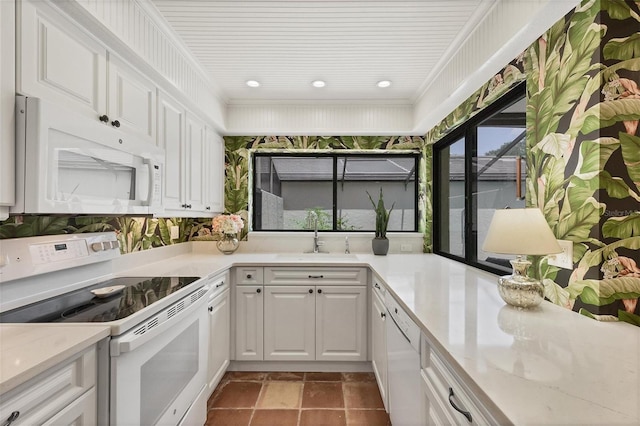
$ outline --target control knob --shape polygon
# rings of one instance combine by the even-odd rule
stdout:
[[[95,252],[103,251],[104,249],[103,243],[101,242],[96,242],[91,244],[91,249]]]

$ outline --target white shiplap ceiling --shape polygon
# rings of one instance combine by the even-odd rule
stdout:
[[[435,73],[461,45],[494,4],[496,0],[426,0],[404,1],[304,0],[300,1],[284,0],[277,1],[151,0],[176,34],[209,74],[227,102],[336,100],[388,101],[413,104],[427,88]],[[375,86],[378,80],[392,80],[392,86],[383,90]],[[317,79],[326,80],[327,86],[321,89],[313,88],[310,83]],[[262,85],[254,90],[245,85],[246,80],[258,80]]]

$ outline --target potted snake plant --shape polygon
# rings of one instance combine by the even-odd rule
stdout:
[[[382,188],[380,188],[380,195],[376,204],[367,190],[366,192],[374,208],[376,219],[375,237],[372,241],[372,248],[375,255],[385,255],[388,253],[389,245],[389,241],[386,236],[386,233],[391,212],[395,204],[394,202],[390,209],[386,210],[384,202]]]

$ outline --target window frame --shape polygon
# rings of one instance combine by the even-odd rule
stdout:
[[[502,267],[477,260],[478,254],[477,229],[474,233],[474,224],[477,224],[477,208],[474,204],[473,195],[477,189],[477,182],[474,178],[473,160],[477,155],[477,128],[493,121],[500,124],[508,124],[515,119],[524,120],[526,130],[526,114],[518,113],[508,113],[504,120],[493,116],[526,97],[526,82],[519,83],[491,104],[457,127],[434,144],[433,159],[433,203],[440,203],[442,192],[441,187],[445,184],[440,165],[442,151],[464,137],[465,145],[464,169],[465,173],[464,192],[464,225],[462,230],[464,234],[464,256],[460,256],[441,250],[441,239],[444,235],[441,226],[442,216],[440,207],[433,209],[433,245],[435,254],[493,273],[501,275],[511,272],[510,268]]]
[[[340,157],[349,157],[372,158],[379,157],[388,158],[393,156],[411,158],[415,160],[414,179],[414,191],[415,205],[413,221],[413,230],[395,231],[387,231],[391,233],[414,233],[419,232],[419,174],[421,158],[421,152],[417,150],[377,150],[353,152],[342,150],[293,151],[275,150],[254,150],[251,156],[251,163],[252,167],[250,195],[253,200],[250,213],[252,232],[310,232],[306,229],[254,229],[257,222],[256,195],[256,175],[257,171],[256,162],[259,157],[323,157],[332,158],[333,177],[332,182],[332,229],[319,229],[318,232],[331,233],[344,233],[375,232],[375,229],[367,230],[363,229],[351,230],[337,229],[338,221],[338,210],[337,206],[339,181],[337,164]]]

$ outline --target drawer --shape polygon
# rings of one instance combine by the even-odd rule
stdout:
[[[265,285],[366,285],[367,272],[366,268],[350,267],[299,267],[266,267],[264,273]]]
[[[260,285],[264,283],[264,267],[237,267],[234,272],[235,282],[236,285]]]
[[[422,370],[423,388],[428,401],[430,417],[439,418],[442,424],[481,425],[488,425],[497,424],[475,396],[471,394],[459,378],[432,348],[429,348],[427,367]],[[471,419],[470,421],[461,411],[467,412]],[[455,409],[454,404],[458,407],[459,411]]]
[[[0,420],[5,421],[15,411],[21,413],[12,426],[42,424],[60,413],[75,400],[90,389],[96,384],[96,354],[95,345],[91,348],[41,374],[3,395],[0,407]]]

